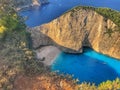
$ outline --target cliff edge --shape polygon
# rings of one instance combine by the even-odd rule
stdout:
[[[41,45],[35,33],[34,33],[36,31],[40,33],[50,39],[48,42],[52,41],[51,44],[53,44],[53,42],[63,48],[65,52],[76,53],[80,53],[83,49],[84,46],[89,47],[93,49],[98,52],[108,55],[112,57],[120,59],[120,33],[118,32],[117,32],[114,30],[116,30],[117,25],[114,22],[107,18],[99,14],[95,11],[91,9],[86,9],[78,7],[69,11],[58,18],[49,23],[45,24],[35,28],[32,29],[35,31],[32,33],[33,43],[34,47],[37,47]],[[111,33],[111,37],[108,33],[105,32],[111,32],[112,30],[116,32]],[[48,39],[42,38],[40,38],[46,41]],[[46,44],[47,46],[47,43]]]

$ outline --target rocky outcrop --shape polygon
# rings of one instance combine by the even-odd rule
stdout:
[[[26,8],[32,7],[33,6],[37,6],[35,5],[39,6],[43,4],[49,3],[48,2],[48,0],[14,0],[15,5],[17,10],[21,10],[22,8],[22,10]]]
[[[29,33],[30,31],[32,39],[33,47],[35,49],[37,49],[44,46],[51,46],[49,45],[55,46],[61,50],[65,52],[74,53],[79,52],[70,48],[65,47],[60,45],[55,42],[53,41],[55,40],[53,40],[48,36],[44,34],[41,32],[40,33],[39,25],[38,27],[30,28],[27,29]],[[81,50],[81,52],[82,52],[82,51]]]
[[[33,27],[35,28],[31,28],[27,29],[29,33],[30,31],[32,39],[33,46],[35,49],[40,47],[43,46],[48,45],[52,45],[53,42],[50,38],[39,31],[39,27]]]
[[[68,49],[63,51],[69,52],[69,50],[71,50],[70,52],[78,53],[82,51],[83,47],[86,46],[92,48],[96,51],[113,57],[120,59],[120,33],[118,32],[111,33],[111,37],[110,38],[109,34],[105,34],[105,33],[110,31],[111,30],[115,30],[115,29],[117,26],[110,20],[105,18],[93,10],[89,9],[88,9],[76,8],[66,13],[60,17],[56,19],[49,23],[42,25],[38,27],[37,26],[37,31],[38,31],[49,38],[60,46]],[[32,37],[33,39],[33,44],[41,45],[40,44],[40,42],[36,43],[35,43],[37,38],[39,38],[39,40],[41,35],[39,34],[40,36],[38,37]],[[35,29],[34,32],[36,31]],[[44,40],[46,40],[45,38]]]

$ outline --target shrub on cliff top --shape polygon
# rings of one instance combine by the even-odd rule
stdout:
[[[109,19],[115,23],[118,27],[116,27],[116,31],[120,31],[120,12],[115,10],[113,10],[109,8],[98,8],[87,6],[78,6],[64,13],[71,12],[71,13],[73,17],[73,13],[81,9],[88,10],[93,10],[105,17],[107,19]]]
[[[103,82],[97,86],[93,85],[95,84],[86,83],[86,82],[81,84],[77,86],[77,90],[120,90],[120,79],[118,78],[112,81],[109,80],[105,82]]]
[[[120,26],[120,12],[118,11],[113,10],[108,8],[95,8],[95,11],[102,15],[106,18],[110,19],[111,20],[117,25],[118,25],[119,28]]]
[[[26,29],[25,28],[25,26],[23,18],[18,15],[18,14],[14,9],[12,5],[13,4],[9,4],[13,2],[11,0],[7,1],[9,0],[0,0],[0,8],[1,6],[0,11],[0,35],[1,37],[5,36],[6,33],[9,33],[13,31],[18,31]]]

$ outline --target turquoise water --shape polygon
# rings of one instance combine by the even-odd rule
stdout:
[[[91,49],[85,49],[85,52],[82,54],[73,54],[61,53],[56,59],[53,63],[51,67],[52,72],[53,71],[57,71],[60,75],[61,73],[64,74],[69,74],[74,76],[72,77],[81,81],[79,82],[85,82],[83,81],[94,83],[97,85],[102,82],[108,80],[113,80],[117,77],[120,77],[120,60],[119,62],[116,58],[116,60],[113,58],[111,58],[96,52]]]
[[[75,75],[72,77],[77,78],[82,82],[85,81],[89,82],[93,82],[97,84],[101,83],[100,82],[108,80],[108,79],[111,80],[115,79],[116,77],[120,77],[120,61],[117,60],[113,58],[108,57],[104,55],[97,53],[91,49],[85,49],[85,52],[81,54],[73,54],[61,53],[56,59],[52,65],[51,68],[52,71],[59,71],[60,75],[62,73],[66,74]],[[106,7],[114,9],[120,11],[120,0],[68,0],[48,0],[51,2],[48,4],[44,5],[41,7],[34,7],[29,10],[20,12],[20,15],[29,17],[28,18],[28,20],[26,20],[26,22],[27,26],[32,27],[37,26],[42,24],[47,23],[63,14],[66,11],[74,7],[75,6],[81,5],[82,6],[87,6],[102,7]]]

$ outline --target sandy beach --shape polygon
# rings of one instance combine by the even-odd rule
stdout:
[[[53,62],[55,59],[61,52],[57,47],[53,46],[44,46],[46,47],[42,47],[41,49],[36,50],[37,58],[41,60],[41,62],[43,62],[46,66],[50,66]]]

